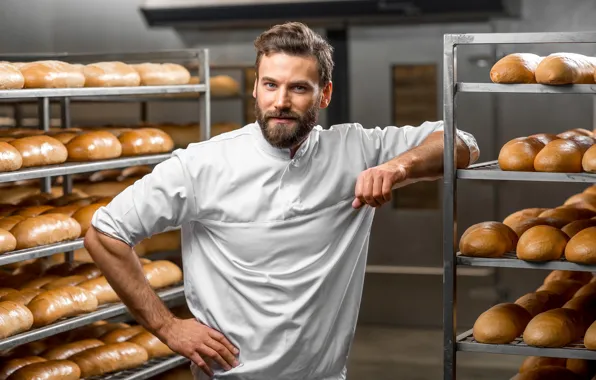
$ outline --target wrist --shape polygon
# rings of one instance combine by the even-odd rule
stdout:
[[[172,329],[172,327],[176,324],[177,320],[176,316],[171,315],[164,319],[163,319],[159,326],[158,326],[153,330],[155,330],[154,334],[161,339],[163,338],[164,341],[167,341],[171,333]]]

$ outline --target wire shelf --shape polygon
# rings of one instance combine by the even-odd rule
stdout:
[[[89,377],[85,380],[140,380],[147,379],[171,369],[190,362],[188,359],[182,356],[177,356],[173,357],[169,357],[152,359],[141,366],[134,368],[102,376]]]
[[[456,92],[481,93],[515,93],[538,94],[596,94],[596,85],[585,84],[577,85],[562,85],[558,86],[538,84],[509,84],[487,83],[456,83]]]
[[[458,179],[471,180],[492,180],[513,181],[544,182],[568,182],[591,183],[596,183],[596,174],[588,173],[561,173],[539,172],[504,171],[500,169],[497,161],[490,161],[483,163],[473,165],[466,169],[461,169],[457,170],[456,175]]]
[[[127,307],[121,303],[111,304],[101,305],[96,311],[82,315],[65,319],[49,325],[34,329],[0,340],[0,350],[6,350],[12,348],[31,342],[77,328],[94,322],[128,313]],[[164,289],[159,290],[156,294],[165,302],[172,302],[180,300],[184,297],[184,287],[180,284]]]
[[[535,356],[584,359],[589,360],[596,360],[596,352],[584,347],[583,340],[575,342],[563,348],[547,348],[530,346],[523,342],[522,336],[517,338],[509,344],[491,344],[479,343],[473,337],[472,328],[456,338],[457,351],[514,355]]]
[[[0,100],[5,99],[47,98],[66,97],[83,97],[92,96],[96,97],[113,96],[152,95],[178,94],[204,92],[206,91],[206,85],[202,84],[193,84],[189,85],[148,86],[120,87],[96,87],[68,88],[19,89],[0,91]]]
[[[18,250],[10,252],[0,255],[0,266],[18,262],[26,260],[44,257],[59,253],[69,252],[75,250],[80,249],[84,247],[84,239],[82,238],[76,240],[47,245],[28,249]]]
[[[515,252],[506,253],[502,258],[486,258],[465,256],[458,252],[456,259],[457,264],[463,266],[490,267],[501,267],[527,269],[558,270],[580,271],[591,272],[596,272],[596,265],[579,264],[568,261],[564,259],[542,262],[535,262],[525,261],[518,258]]]

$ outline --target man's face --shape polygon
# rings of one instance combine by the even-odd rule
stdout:
[[[322,89],[319,84],[318,64],[315,57],[308,57],[292,56],[281,53],[276,53],[269,56],[262,56],[259,67],[257,80],[252,94],[256,98],[255,107],[255,113],[265,139],[273,146],[279,148],[294,148],[306,138],[312,129],[316,125],[319,109],[327,107],[331,94],[331,83]]]

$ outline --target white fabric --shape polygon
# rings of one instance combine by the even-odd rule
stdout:
[[[346,378],[346,363],[357,321],[374,209],[368,206],[358,210],[352,209],[356,179],[363,170],[384,162],[419,144],[431,133],[442,129],[443,122],[427,122],[418,127],[393,127],[366,129],[358,124],[337,125],[326,130],[316,126],[292,160],[288,150],[276,149],[267,143],[256,123],[176,151],[174,157],[156,166],[153,172],[126,189],[109,204],[95,212],[92,222],[95,227],[132,245],[171,226],[181,225],[183,265],[186,298],[190,309],[197,319],[225,334],[240,351],[241,366],[227,372],[216,369],[215,379],[246,380],[337,380]],[[472,135],[457,131],[473,151],[472,163],[478,158],[478,147]],[[207,378],[195,370],[197,380]]]

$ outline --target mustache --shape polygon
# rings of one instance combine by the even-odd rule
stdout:
[[[293,112],[289,111],[281,111],[277,112],[269,112],[264,115],[265,119],[276,118],[297,119],[301,116]]]

